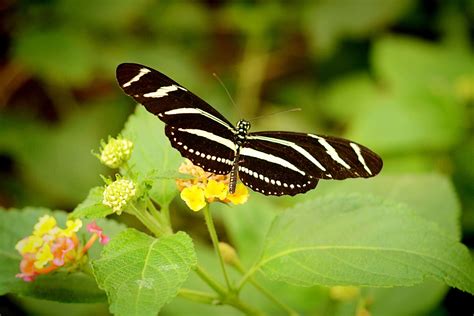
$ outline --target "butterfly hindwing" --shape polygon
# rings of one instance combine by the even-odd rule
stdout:
[[[371,177],[379,173],[383,164],[381,158],[376,154],[367,148],[361,145],[346,139],[341,138],[310,134],[287,132],[255,132],[248,135],[248,143],[268,153],[283,157],[294,165],[298,166],[314,178],[325,179],[341,179],[361,177]]]
[[[209,136],[206,131],[193,129],[179,128],[169,125],[165,126],[165,132],[173,147],[177,149],[180,152],[182,156],[191,160],[193,164],[201,167],[205,170],[217,174],[227,174],[231,171],[235,153],[235,146],[233,143],[222,138],[215,138],[220,141],[208,139]]]

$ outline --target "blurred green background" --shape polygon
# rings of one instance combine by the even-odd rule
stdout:
[[[118,133],[135,105],[122,92],[115,82],[115,67],[121,62],[138,62],[160,70],[207,101],[233,121],[299,107],[303,111],[270,116],[255,121],[253,130],[264,129],[302,131],[346,137],[366,145],[381,155],[385,162],[383,174],[437,172],[451,176],[459,196],[463,211],[462,223],[464,243],[472,249],[474,245],[474,61],[472,50],[474,35],[474,1],[464,0],[445,1],[375,0],[266,1],[190,1],[114,0],[93,1],[71,0],[5,0],[0,3],[0,206],[18,208],[31,205],[70,210],[85,197],[91,187],[103,184],[98,174],[107,172],[90,153],[98,149],[100,139]],[[452,289],[433,315],[455,314],[460,303],[472,297]],[[220,75],[238,106],[234,107],[225,92],[212,73]],[[22,307],[4,298],[0,300],[10,311],[25,312]]]

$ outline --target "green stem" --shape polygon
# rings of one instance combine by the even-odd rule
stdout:
[[[217,292],[221,297],[226,297],[227,293],[226,289],[223,287],[211,276],[201,267],[198,265],[195,270],[195,271],[201,279]]]
[[[171,233],[173,232],[171,222],[169,209],[168,205],[164,206],[164,204],[161,208],[161,212],[162,218],[164,218],[166,225],[166,226],[170,228]]]
[[[231,291],[232,287],[226,270],[224,261],[221,253],[219,247],[219,242],[218,238],[213,221],[211,213],[209,209],[209,204],[208,204],[203,208],[206,224],[209,232],[215,251],[218,256],[223,274],[228,288]]]
[[[255,265],[248,270],[246,274],[244,274],[244,275],[240,281],[237,286],[237,291],[240,291],[243,286],[252,276],[259,268],[259,264]]]
[[[220,299],[216,296],[211,294],[199,291],[189,289],[181,288],[178,292],[178,296],[195,302],[214,305],[220,303]]]
[[[240,310],[247,315],[262,316],[266,314],[261,311],[243,302],[239,299],[236,297],[233,298],[224,302],[226,304],[233,306],[238,309]]]
[[[154,205],[153,201],[149,198],[147,198],[147,207],[152,215],[154,217],[161,223],[159,224],[164,224],[162,221],[160,213],[156,208]]]
[[[288,315],[295,316],[299,315],[297,312],[282,302],[266,289],[259,284],[253,277],[254,276],[250,276],[248,279],[251,284],[264,295],[273,302],[288,313]],[[244,275],[245,273],[245,269],[244,269],[239,261],[238,261],[234,263],[234,267],[242,274]]]
[[[135,207],[135,205],[131,204],[131,208],[132,208],[134,212],[132,214],[136,216],[156,237],[159,237],[163,235],[163,233],[162,229],[160,225],[153,216],[152,216],[146,211]]]

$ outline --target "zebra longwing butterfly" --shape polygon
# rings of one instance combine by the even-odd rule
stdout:
[[[166,124],[165,132],[171,143],[182,155],[207,171],[218,174],[230,174],[229,192],[234,193],[237,177],[247,186],[256,191],[266,195],[292,195],[303,193],[316,187],[319,179],[341,179],[361,177],[365,178],[372,177],[379,173],[383,164],[381,158],[366,147],[346,139],[312,134],[277,131],[269,131],[249,133],[250,123],[241,119],[235,127],[222,115],[207,103],[165,75],[151,68],[139,64],[125,63],[118,65],[116,73],[118,82],[124,92],[146,107],[148,111],[156,115]]]

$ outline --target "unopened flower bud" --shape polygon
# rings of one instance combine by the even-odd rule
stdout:
[[[100,161],[105,165],[111,168],[118,168],[124,164],[125,162],[129,160],[132,152],[133,147],[133,143],[129,140],[125,139],[120,136],[119,135],[116,139],[111,137],[110,136],[106,145],[103,141],[102,144],[101,153],[99,157]]]
[[[136,193],[136,187],[133,181],[126,179],[118,179],[110,184],[106,187],[103,193],[103,204],[110,207],[116,212],[120,215],[123,210],[128,203],[135,197]]]
[[[230,245],[224,242],[219,242],[219,251],[220,251],[223,258],[224,262],[230,265],[235,265],[238,261],[238,257],[236,252],[234,248]]]

